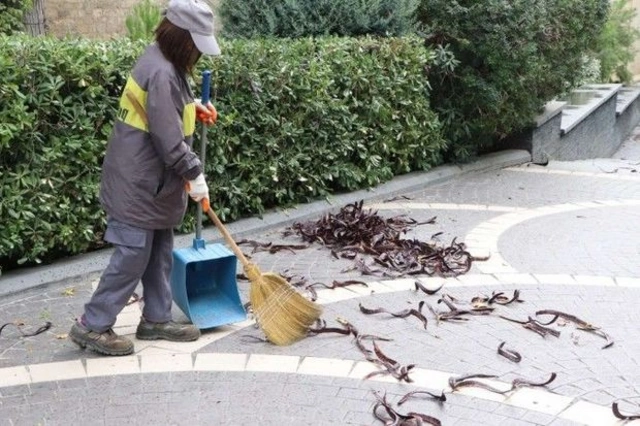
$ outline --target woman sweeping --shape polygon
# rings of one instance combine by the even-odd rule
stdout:
[[[171,313],[172,301],[170,278],[172,266],[173,228],[180,224],[185,213],[188,199],[184,184],[188,181],[188,195],[196,201],[210,197],[200,160],[191,148],[196,117],[206,124],[213,124],[217,115],[212,104],[202,105],[195,101],[187,80],[202,54],[219,55],[220,51],[214,35],[212,10],[201,0],[170,0],[162,21],[155,31],[155,42],[148,46],[136,63],[126,84],[120,102],[120,107],[102,167],[100,199],[107,216],[107,227],[104,239],[114,246],[114,251],[94,293],[70,331],[69,338],[78,345],[106,355],[127,355],[134,352],[134,344],[129,338],[116,335],[112,329],[117,317],[133,294],[138,284],[142,282],[144,302],[141,320],[136,331],[136,338],[147,340],[193,341],[200,337],[200,331],[194,325],[174,323]]]

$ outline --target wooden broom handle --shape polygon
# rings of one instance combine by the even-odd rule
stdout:
[[[251,264],[237,245],[231,235],[210,206],[209,200],[205,197],[201,202],[202,207],[203,211],[207,213],[208,217],[212,220],[224,238],[227,243],[231,248],[234,253],[240,260],[243,266],[246,267]]]

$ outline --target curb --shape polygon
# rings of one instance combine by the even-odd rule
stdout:
[[[291,209],[277,209],[267,212],[261,217],[242,219],[226,225],[230,233],[237,239],[266,232],[278,228],[290,225],[298,221],[304,221],[337,211],[344,205],[356,201],[368,201],[390,197],[423,189],[431,185],[439,184],[468,174],[491,171],[530,162],[531,154],[525,150],[506,150],[481,156],[478,160],[468,164],[458,165],[443,165],[426,172],[415,172],[397,177],[374,188],[333,195],[325,199],[297,206]],[[107,266],[112,249],[104,249],[95,252],[79,255],[50,264],[11,272],[0,276],[0,297],[12,295],[23,291],[64,281],[79,281],[92,274],[97,275]],[[222,238],[214,226],[203,229],[202,237],[209,243],[224,243]],[[184,247],[192,244],[193,234],[175,236],[174,247]]]

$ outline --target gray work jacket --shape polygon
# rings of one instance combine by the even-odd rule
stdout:
[[[192,93],[184,75],[179,74],[154,43],[148,47],[136,63],[126,84],[120,100],[119,111],[108,145],[102,168],[100,200],[108,215],[121,222],[147,229],[167,229],[179,225],[183,218],[187,203],[185,181],[194,179],[203,171],[200,161],[191,148],[195,126],[195,106]]]

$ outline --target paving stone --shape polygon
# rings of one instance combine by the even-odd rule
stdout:
[[[140,425],[141,423],[138,416],[134,416],[136,417],[124,418],[115,418],[107,419],[104,424],[106,426],[131,426]]]
[[[8,409],[12,407],[19,407],[24,406],[28,404],[28,399],[24,397],[26,396],[20,395],[16,395],[18,396],[11,396],[3,397],[2,400],[2,408],[4,409]]]
[[[612,207],[593,209],[541,217],[521,224],[508,230],[500,238],[499,248],[511,265],[522,272],[535,272],[539,274],[550,274],[632,276],[640,276],[640,262],[638,258],[640,231],[637,227],[629,227],[628,223],[640,223],[640,210],[636,205],[627,207]],[[538,250],[543,245],[545,250]]]
[[[483,262],[475,262],[467,275],[450,281],[434,296],[411,290],[414,277],[400,282],[391,277],[365,276],[350,269],[354,261],[334,258],[328,249],[315,245],[297,252],[252,253],[252,259],[263,269],[320,282],[351,279],[379,282],[379,292],[344,290],[349,299],[324,305],[323,317],[329,326],[338,327],[337,318],[347,319],[362,333],[393,339],[375,341],[382,352],[402,364],[430,370],[431,386],[444,389],[448,375],[490,373],[506,384],[517,378],[540,381],[557,372],[557,379],[538,392],[605,407],[613,401],[640,394],[640,316],[633,301],[640,299],[640,234],[628,224],[639,222],[640,179],[627,172],[605,173],[600,168],[619,164],[595,159],[591,162],[552,162],[545,168],[529,165],[466,175],[403,194],[412,199],[397,203],[380,203],[379,214],[388,217],[404,214],[421,222],[435,216],[435,224],[418,226],[405,237],[428,240],[439,231],[442,244],[471,235],[470,247],[495,247],[512,272],[483,275]],[[93,291],[94,276],[58,282],[0,298],[1,322],[24,321],[26,332],[50,320],[54,327],[40,335],[24,338],[15,327],[6,327],[0,339],[0,369],[13,366],[51,364],[50,381],[0,388],[0,425],[45,424],[80,424],[88,418],[99,424],[137,425],[252,424],[301,425],[308,418],[321,425],[378,424],[372,413],[376,390],[395,403],[409,391],[419,389],[413,384],[348,378],[349,371],[338,369],[321,375],[334,364],[316,362],[321,359],[368,363],[351,336],[324,333],[282,348],[259,341],[263,332],[251,326],[194,350],[198,354],[245,354],[272,360],[292,360],[292,364],[263,364],[265,371],[247,371],[248,362],[238,364],[235,371],[200,371],[196,358],[182,357],[193,371],[172,371],[171,365],[157,364],[158,373],[133,372],[116,376],[75,378],[59,377],[64,362],[81,360],[78,371],[84,375],[104,358],[92,352],[80,350],[64,337]],[[422,411],[441,419],[444,425],[574,425],[535,406],[517,407],[483,398],[455,393],[443,404],[422,398],[409,401],[398,410]],[[387,314],[363,315],[358,304],[398,311],[426,302],[438,311],[447,309],[439,299],[446,293],[462,301],[499,291],[510,294],[519,289],[523,303],[495,307],[493,315],[471,317],[465,323],[437,322],[426,306],[422,309],[429,319],[426,331],[417,317],[395,318]],[[602,350],[605,340],[570,324],[549,326],[561,332],[560,337],[543,337],[497,315],[524,321],[541,309],[555,309],[575,315],[611,334],[615,344]],[[250,236],[259,241],[298,243],[297,237],[283,237],[284,225]],[[640,142],[629,139],[619,157],[640,162]],[[522,362],[514,363],[496,353],[500,342],[522,354]],[[248,300],[249,282],[239,280],[240,298]],[[71,409],[80,398],[83,409]],[[373,351],[372,341],[364,340],[364,345]],[[185,317],[174,305],[174,316]],[[145,366],[148,358],[133,358]]]

